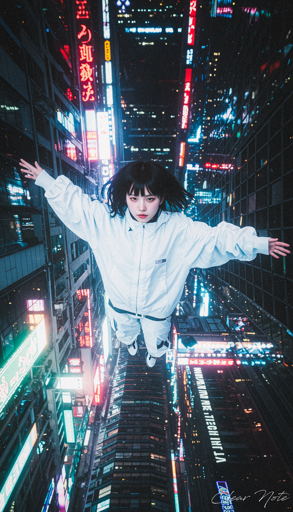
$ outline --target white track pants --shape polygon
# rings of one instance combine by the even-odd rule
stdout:
[[[171,326],[171,316],[162,321],[154,321],[144,318],[140,318],[124,313],[118,313],[109,306],[108,310],[111,322],[111,325],[116,334],[117,339],[127,345],[131,345],[139,335],[142,329],[146,346],[149,354],[155,357],[159,357],[166,353],[170,347],[169,334]]]

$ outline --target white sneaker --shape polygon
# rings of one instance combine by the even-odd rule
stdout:
[[[146,362],[147,366],[152,367],[154,367],[156,363],[156,358],[148,353],[147,351],[146,354]]]
[[[127,346],[128,351],[131,356],[135,356],[137,354],[138,350],[138,343],[136,339],[132,344]]]

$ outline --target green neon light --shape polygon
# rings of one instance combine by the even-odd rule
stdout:
[[[46,345],[46,341],[45,320],[43,319],[37,326],[33,332],[29,335],[19,348],[12,356],[0,371],[0,412],[2,411],[13,395],[16,390],[23,380]]]

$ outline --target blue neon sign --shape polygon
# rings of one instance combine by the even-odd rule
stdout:
[[[223,481],[217,481],[216,483],[218,490],[218,496],[219,496],[223,512],[235,512],[235,510],[232,503],[232,499],[229,490],[227,482]]]

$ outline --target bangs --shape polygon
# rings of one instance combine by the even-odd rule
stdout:
[[[154,192],[154,184],[151,185],[153,185],[152,190],[149,184],[145,183],[135,183],[133,182],[130,186],[128,191],[127,194],[129,195],[140,196],[138,195],[145,196],[145,187],[149,194],[153,196],[160,197],[159,195]]]
[[[162,198],[163,194],[162,186],[160,186],[160,179],[158,179],[158,176],[154,176],[154,173],[150,172],[150,170],[145,168],[143,165],[139,171],[134,169],[129,173],[127,187],[127,191],[128,195],[132,194],[136,196],[145,196],[145,187],[150,195]]]

